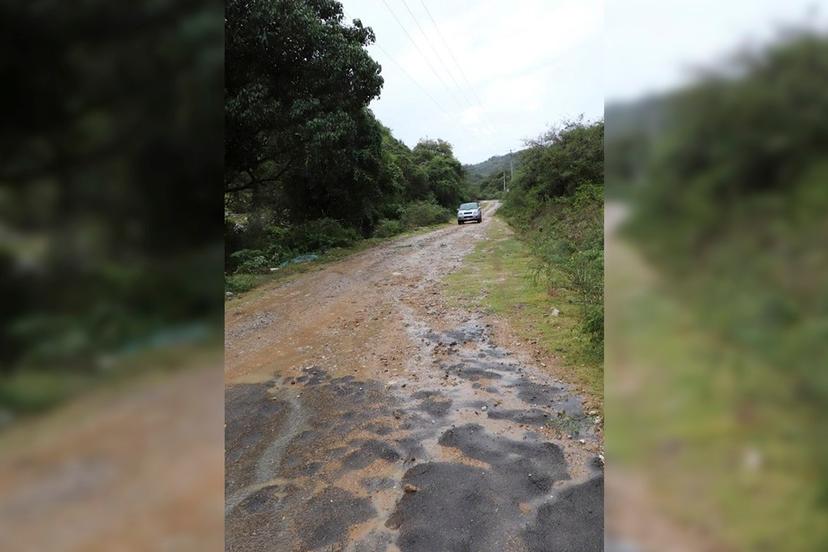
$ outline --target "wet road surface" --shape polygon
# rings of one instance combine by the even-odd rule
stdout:
[[[485,235],[490,216],[481,224],[439,229],[428,234],[402,239],[290,282],[267,289],[243,302],[228,304],[225,390],[226,550],[439,552],[444,551],[603,551],[603,481],[600,421],[571,386],[535,366],[530,357],[498,341],[502,324],[481,312],[447,307],[439,283]]]

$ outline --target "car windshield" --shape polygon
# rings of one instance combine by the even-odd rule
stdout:
[[[470,210],[479,208],[477,203],[465,203],[460,205],[459,209],[462,210]]]

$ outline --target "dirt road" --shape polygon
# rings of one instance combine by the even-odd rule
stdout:
[[[505,324],[475,310],[447,307],[440,283],[485,236],[496,204],[487,205],[483,223],[448,227],[391,242],[292,281],[263,288],[228,303],[226,317],[225,370],[225,535],[226,550],[331,551],[598,551],[603,549],[603,476],[600,459],[600,427],[570,386],[554,377],[554,367],[542,372],[524,352],[509,345]]]
[[[103,386],[39,418],[25,421],[0,435],[0,550],[22,552],[63,551],[77,552],[167,550],[199,552],[221,550],[222,530],[221,377],[221,355],[215,349],[185,350],[165,361],[146,353],[136,359],[146,371],[116,385]],[[171,371],[156,370],[159,364],[178,368]]]

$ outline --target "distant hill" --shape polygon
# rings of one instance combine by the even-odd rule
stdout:
[[[509,153],[503,155],[493,156],[482,162],[475,164],[464,165],[463,167],[470,177],[476,177],[485,178],[494,173],[509,169]],[[512,159],[515,170],[521,164],[521,155],[526,150],[520,150],[512,153]]]

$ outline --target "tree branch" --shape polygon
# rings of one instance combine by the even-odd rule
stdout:
[[[234,193],[255,187],[262,183],[273,182],[278,181],[280,178],[292,164],[294,158],[291,158],[279,172],[279,173],[272,177],[258,179],[254,178],[252,174],[248,169],[243,172],[247,173],[251,180],[241,185],[234,187],[225,189],[225,193]]]

